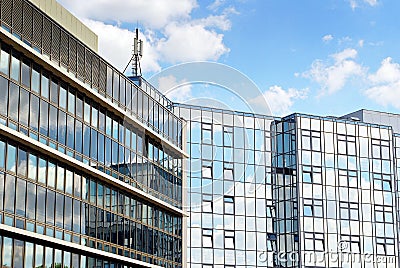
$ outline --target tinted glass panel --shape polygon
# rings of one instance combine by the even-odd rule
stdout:
[[[40,89],[39,91],[40,85],[40,74],[37,70],[33,69],[32,70],[32,87],[31,87],[34,92],[39,93]]]
[[[0,76],[0,114],[6,116],[7,116],[8,92],[8,80]]]
[[[19,59],[15,58],[17,57],[13,55],[12,57],[11,64],[11,78],[17,81],[20,81],[20,63]]]
[[[0,71],[8,76],[9,74],[9,61],[10,57],[9,53],[3,50],[1,50],[0,59]]]
[[[36,96],[32,94],[31,96],[30,107],[30,126],[33,130],[38,131],[39,112],[39,98]]]
[[[21,72],[22,76],[22,84],[29,88],[30,86],[30,79],[31,81],[30,74],[30,68],[29,64],[23,62],[22,64],[22,68]]]
[[[46,136],[48,135],[48,103],[42,100],[40,100],[40,133]]]
[[[29,112],[30,103],[29,102],[29,92],[22,88],[21,87],[20,94],[20,102],[19,121],[26,126],[28,126]]]
[[[12,83],[10,83],[9,100],[9,117],[14,120],[17,121],[18,121],[19,101],[19,88],[16,84]]]
[[[41,84],[41,94],[44,98],[48,99],[49,97],[49,79],[46,75],[42,75]]]

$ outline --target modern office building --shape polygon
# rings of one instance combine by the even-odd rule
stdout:
[[[97,36],[64,9],[54,0],[1,0],[0,5],[0,234],[0,257],[1,267],[182,267],[184,256],[183,238],[182,160],[185,156],[182,145],[182,120],[173,114],[171,102],[153,88],[144,83],[139,86],[119,72],[97,54]]]
[[[282,118],[171,102],[141,77],[127,78],[97,54],[97,36],[54,0],[0,0],[0,262],[2,267],[185,267],[193,268],[274,267],[399,267],[399,245],[400,115],[362,110],[338,118],[293,114]]]
[[[272,196],[272,174],[271,125],[274,121],[274,117],[250,114],[219,109],[177,104],[175,110],[178,115],[187,121],[186,147],[190,157],[186,166],[188,206],[188,267],[196,268],[273,267],[273,252],[276,247],[274,237],[273,217],[275,212]]]
[[[187,166],[188,203],[188,268],[221,267],[398,267],[398,194],[396,190],[396,154],[400,143],[398,135],[394,133],[400,116],[362,110],[342,117],[323,117],[295,114],[280,118],[180,104],[175,104],[175,112],[187,121],[187,150],[190,156]]]
[[[276,216],[277,251],[282,252],[297,252],[297,259],[287,259],[276,263],[284,267],[398,267],[398,228],[396,196],[396,167],[395,136],[391,126],[380,125],[375,121],[363,122],[353,115],[342,117],[350,120],[329,117],[328,118],[295,114],[284,118],[274,126],[274,156],[275,180],[273,184]]]

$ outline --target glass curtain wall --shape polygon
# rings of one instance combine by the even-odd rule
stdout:
[[[274,118],[208,108],[183,105],[176,105],[175,110],[179,116],[187,120],[186,147],[190,157],[185,165],[185,177],[188,195],[187,200],[189,216],[188,221],[188,267],[194,268],[273,267],[273,251],[276,247],[276,236],[273,229],[273,218],[275,214],[275,210],[273,206],[271,172],[271,135],[270,126]]]

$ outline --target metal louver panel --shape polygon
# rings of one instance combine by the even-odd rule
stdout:
[[[57,63],[60,59],[60,33],[61,35],[60,29],[57,25],[53,24],[52,25],[52,40],[51,55],[51,59],[57,61]]]
[[[100,90],[105,92],[106,90],[106,75],[107,69],[106,64],[102,61],[100,61],[99,68],[99,88]]]
[[[89,83],[89,84],[91,83],[92,73],[92,54],[89,50],[85,50],[85,81]]]
[[[0,7],[1,14],[1,18],[2,22],[6,24],[7,26],[11,28],[12,24],[12,7],[13,3],[12,0],[2,0],[1,3],[1,9]]]
[[[23,9],[23,38],[29,41],[30,42],[32,42],[33,28],[33,18],[32,11],[33,13],[32,6],[31,6],[26,2],[24,2]]]
[[[84,46],[79,43],[77,43],[77,68],[78,78],[84,80],[85,70],[85,50]]]
[[[93,56],[92,65],[92,83],[93,87],[98,88],[99,88],[99,61],[98,57]]]
[[[34,45],[41,48],[42,46],[42,32],[43,20],[43,16],[35,9],[33,9],[33,38],[32,40]]]
[[[43,52],[49,56],[50,56],[51,52],[51,46],[52,44],[51,40],[52,30],[52,24],[50,20],[48,18],[44,17],[43,18],[43,27],[42,40],[42,44]]]
[[[22,35],[23,16],[23,5],[22,0],[14,0],[13,6],[12,23],[13,32],[15,32],[21,35]]]
[[[73,38],[69,38],[69,65],[70,71],[76,74],[77,70],[77,42]]]
[[[68,41],[69,39],[67,33],[63,31],[61,31],[61,35],[60,52],[60,60],[61,64],[65,66],[66,68],[68,65],[68,48],[69,46]]]

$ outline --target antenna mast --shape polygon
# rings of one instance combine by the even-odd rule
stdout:
[[[132,75],[137,77],[142,75],[141,73],[140,58],[142,57],[143,49],[143,41],[139,39],[139,31],[137,27],[136,29],[136,35],[134,39],[134,46],[132,60]]]
[[[140,58],[142,57],[143,53],[143,41],[139,39],[139,30],[140,29],[136,28],[136,34],[134,39],[134,43],[133,47],[132,56],[129,61],[124,70],[123,72],[124,74],[131,63],[132,65],[132,77],[141,77],[142,75],[141,71]]]

